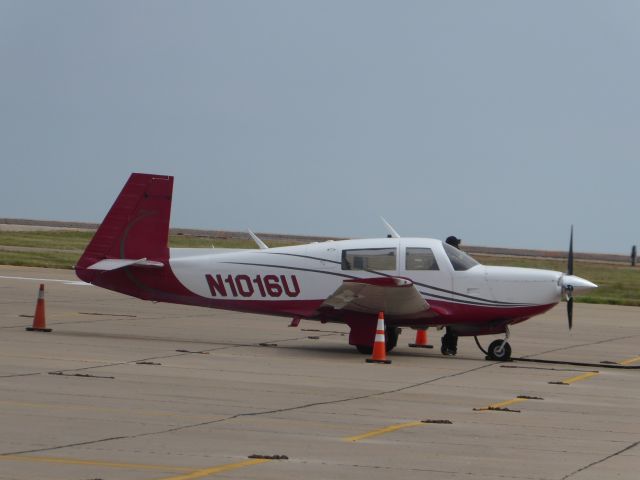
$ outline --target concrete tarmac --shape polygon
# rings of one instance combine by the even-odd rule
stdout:
[[[428,330],[433,350],[411,349],[415,332],[405,329],[388,365],[369,364],[348,344],[345,326],[302,321],[298,328],[288,327],[288,319],[146,302],[78,283],[72,271],[0,266],[0,479],[92,480],[182,480],[202,478],[275,479],[289,478],[410,479],[637,479],[640,471],[640,370],[607,368],[612,365],[640,366],[640,312],[639,308],[575,304],[573,332],[567,331],[564,305],[511,329],[514,357],[593,365],[515,361],[503,364],[486,360],[471,338],[461,338],[457,357],[443,357],[439,352],[440,332]],[[46,283],[46,314],[51,333],[28,332],[40,282]],[[253,455],[285,455],[287,459],[248,458]],[[426,423],[422,420],[448,421],[452,423]],[[481,337],[484,346],[493,338]]]

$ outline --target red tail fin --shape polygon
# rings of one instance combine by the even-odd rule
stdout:
[[[81,271],[85,271],[90,266],[104,259],[131,259],[135,260],[143,258],[154,261],[167,260],[169,256],[168,237],[173,181],[173,177],[149,174],[133,173],[130,177],[80,259],[76,267],[79,277]]]

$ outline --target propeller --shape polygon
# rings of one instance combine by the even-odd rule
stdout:
[[[573,307],[573,302],[572,289],[570,285],[568,289],[569,290],[570,294],[567,294],[567,309],[568,327],[570,331],[572,329]]]
[[[568,327],[570,331],[572,329],[573,309],[573,285],[569,284],[565,286],[567,305],[567,309]],[[568,257],[567,274],[568,275],[572,276],[574,271],[573,238],[573,225],[571,225],[570,236],[570,241]]]
[[[574,275],[574,260],[573,237],[573,224],[570,231],[570,242],[568,254],[567,272],[561,275],[559,279],[559,284],[562,288],[562,292],[565,296],[567,304],[567,311],[568,327],[571,331],[573,322],[573,305],[574,301],[573,294],[574,292],[581,292],[595,288],[597,288],[597,285],[583,278],[578,277]]]

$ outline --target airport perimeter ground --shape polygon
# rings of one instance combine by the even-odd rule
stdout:
[[[406,479],[640,479],[640,370],[607,368],[603,362],[640,366],[640,308],[576,304],[573,332],[567,332],[564,305],[512,329],[514,355],[530,358],[594,364],[590,366],[516,361],[503,364],[487,361],[470,339],[462,339],[458,357],[442,357],[437,350],[417,350],[406,347],[414,332],[405,330],[389,366],[368,364],[348,343],[344,326],[303,321],[299,328],[289,328],[285,319],[144,302],[96,288],[56,280],[76,281],[73,271],[0,266],[0,479],[92,480],[232,478],[253,479]],[[39,281],[16,278],[45,279],[47,319],[53,333],[25,332],[34,310]],[[248,459],[251,454],[288,456],[287,460]],[[430,342],[439,345],[439,334],[430,330]],[[420,420],[448,420],[452,424],[424,423]]]

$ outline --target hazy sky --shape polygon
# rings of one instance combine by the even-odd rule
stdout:
[[[566,249],[570,223],[576,224],[576,250],[627,254],[640,239],[639,190],[640,160],[640,2],[636,1],[271,1],[0,1],[0,216],[100,222],[132,171],[175,175],[172,226],[363,237],[387,234],[378,216],[383,215],[403,235],[443,238],[452,233],[473,245]]]

